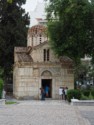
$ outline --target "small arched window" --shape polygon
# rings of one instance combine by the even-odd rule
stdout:
[[[40,38],[40,44],[42,40],[42,37],[40,33],[39,40]]]
[[[44,61],[49,61],[50,59],[50,50],[48,49],[44,49],[43,53]]]
[[[44,61],[46,61],[46,49],[44,49],[44,54],[43,52],[44,56]]]
[[[47,49],[47,61],[49,61],[49,49]]]

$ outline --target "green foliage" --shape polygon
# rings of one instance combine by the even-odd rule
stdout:
[[[91,3],[87,0],[49,0],[50,2],[47,8],[46,9],[47,13],[48,25],[48,30],[50,38],[50,43],[56,54],[59,56],[65,55],[69,57],[74,60],[75,63],[79,63],[82,56],[83,58],[85,54],[92,56],[94,55],[94,50],[93,52],[94,44],[94,20],[93,22],[94,18],[94,8],[93,3]]]
[[[94,77],[94,64],[92,64],[92,66],[89,70],[89,75],[90,77]]]
[[[12,0],[7,0],[8,3],[12,3]]]
[[[82,92],[81,99],[82,100],[93,100],[94,98],[91,94],[91,92],[89,96],[82,95],[84,94]]]
[[[94,99],[94,88],[92,91],[91,89],[91,94],[93,97]]]
[[[83,81],[85,77],[86,79],[86,75],[89,71],[89,64],[85,63],[87,64],[84,64],[80,63],[80,64],[74,67],[74,75],[75,81],[78,81],[82,83],[83,85]]]
[[[3,81],[0,77],[0,100],[2,96],[3,85]]]
[[[76,90],[68,90],[67,97],[67,98],[70,103],[71,99],[75,98],[76,99],[80,99],[81,97],[81,92],[82,91],[78,90],[74,89]]]
[[[12,0],[11,4],[5,0],[1,0],[0,3],[0,66],[4,69],[4,73],[5,77],[8,77],[13,68],[13,63],[14,57],[13,55],[14,51],[14,47],[17,46],[26,46],[27,37],[27,33],[29,22],[29,18],[28,13],[25,13],[25,11],[22,7],[23,4],[25,4],[26,0]],[[9,1],[11,0],[7,0]]]
[[[84,96],[89,97],[90,93],[90,90],[83,90],[82,92]]]
[[[82,93],[81,98],[81,100],[88,100],[88,97],[83,95]]]
[[[6,104],[17,104],[17,102],[9,101],[7,101]]]
[[[91,93],[90,91],[89,100],[93,100],[94,98]]]
[[[3,78],[3,75],[4,71],[0,66],[0,78]]]

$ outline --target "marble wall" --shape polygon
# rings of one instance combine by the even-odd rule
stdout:
[[[52,63],[51,63],[49,67],[49,65],[45,63],[46,64],[36,63],[38,64],[33,63],[32,64],[27,66],[28,65],[21,66],[19,67],[15,66],[14,69],[14,76],[13,93],[16,98],[25,99],[23,98],[35,99],[39,99],[40,94],[40,90],[41,84],[42,79],[51,79],[52,81],[52,99],[58,99],[59,97],[59,93],[58,93],[60,85],[61,86],[66,86],[70,89],[74,88],[74,77],[73,72],[68,72],[69,69],[65,68],[67,69],[62,69],[62,66],[58,64]]]

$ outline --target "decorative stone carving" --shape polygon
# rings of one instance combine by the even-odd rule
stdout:
[[[52,76],[51,72],[49,71],[45,71],[40,75],[43,76],[48,76],[46,77]]]

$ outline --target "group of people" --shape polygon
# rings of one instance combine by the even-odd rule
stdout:
[[[59,98],[63,100],[63,99],[66,100],[67,100],[67,93],[68,87],[60,87],[59,90]]]
[[[67,93],[68,87],[60,87],[59,90],[59,99],[61,99],[64,100],[62,99],[67,100]],[[45,97],[49,97],[49,87],[47,86],[46,85],[44,89],[43,86],[41,89],[40,87],[41,95],[41,100],[45,100]]]

